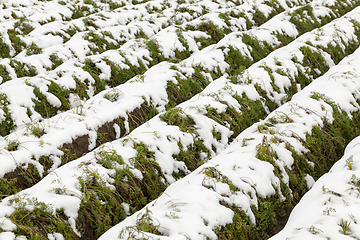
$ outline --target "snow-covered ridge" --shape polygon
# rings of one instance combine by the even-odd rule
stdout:
[[[317,180],[309,192],[305,194],[301,200],[291,213],[287,224],[281,232],[269,239],[272,240],[289,238],[294,239],[327,239],[331,238],[342,239],[356,239],[360,238],[359,225],[359,195],[360,191],[359,187],[359,150],[359,136],[349,143],[342,158],[332,167],[330,171]]]
[[[233,220],[234,213],[229,206],[245,213],[253,224],[258,223],[253,209],[259,209],[260,202],[267,197],[273,196],[281,202],[286,202],[293,197],[288,172],[297,164],[290,150],[303,154],[308,151],[305,144],[306,134],[311,134],[312,129],[316,126],[322,127],[326,124],[331,124],[337,108],[347,114],[359,111],[360,88],[359,71],[356,67],[359,63],[360,50],[347,58],[337,66],[333,67],[324,76],[319,78],[293,97],[291,101],[286,103],[270,114],[266,119],[255,124],[240,134],[230,146],[192,173],[168,187],[163,194],[140,211],[127,218],[122,222],[104,234],[100,239],[217,239],[214,229],[230,224]],[[290,236],[295,232],[307,232],[307,235],[298,235],[301,239],[305,237],[332,236],[333,232],[325,230],[326,223],[316,223],[318,219],[310,218],[314,221],[309,222],[309,217],[314,214],[312,207],[313,203],[307,203],[305,198],[305,206],[309,209],[303,213],[301,208],[294,218],[293,223],[289,223],[290,232],[284,230],[284,235],[279,235],[279,240]],[[339,200],[338,193],[348,195],[358,194],[357,187],[343,187],[338,184],[333,186],[321,180],[313,186],[324,195],[316,201],[322,203],[330,198],[328,211],[330,216],[335,215],[331,209],[332,204],[347,205],[347,199]],[[356,227],[346,230],[337,227],[333,231],[338,231],[339,238],[344,235],[357,236]],[[307,182],[309,189],[314,183],[314,179],[307,172],[303,172],[301,177]],[[357,184],[356,176],[351,183],[351,174],[347,170],[345,184]],[[271,162],[260,154],[264,150],[273,152]],[[356,222],[357,215],[355,210],[353,220],[346,218],[342,224]],[[346,165],[356,169],[356,160],[352,158]],[[332,222],[337,221],[340,225],[339,218],[331,218],[324,214],[323,218],[327,218]],[[343,167],[349,157],[347,154],[339,165]],[[319,163],[307,162],[310,168]],[[304,222],[298,230],[294,229],[299,226],[299,220]],[[148,225],[148,231],[144,231],[143,223]],[[351,202],[352,206],[356,206],[356,202]],[[310,201],[314,201],[312,196]],[[310,226],[314,226],[312,231]]]
[[[36,161],[44,156],[50,156],[54,161],[63,155],[59,149],[64,143],[68,143],[80,136],[89,135],[89,150],[95,147],[96,140],[99,136],[96,132],[99,127],[106,122],[110,122],[120,117],[125,120],[125,129],[129,128],[128,124],[129,112],[141,107],[145,100],[155,106],[158,111],[163,111],[167,103],[168,94],[165,90],[169,81],[175,82],[180,79],[185,80],[187,77],[186,73],[192,73],[193,62],[207,58],[211,60],[199,62],[206,68],[216,68],[225,64],[212,61],[208,56],[212,55],[217,59],[222,58],[219,50],[231,46],[242,50],[243,55],[251,57],[246,46],[239,41],[244,35],[234,34],[229,35],[217,44],[216,48],[205,49],[182,63],[177,65],[169,63],[159,64],[150,69],[143,75],[143,80],[136,77],[131,81],[127,83],[103,92],[84,103],[79,102],[72,110],[59,114],[45,121],[36,121],[32,123],[22,124],[28,122],[26,113],[18,114],[17,121],[20,126],[18,130],[4,138],[2,147],[7,148],[12,143],[17,141],[20,149],[10,154],[4,151],[3,155],[12,165],[3,168],[3,174],[13,170],[22,163],[36,163],[39,173],[44,171]],[[307,46],[306,42],[313,42],[314,46],[319,45],[324,47],[331,43],[345,50],[347,42],[358,41],[353,33],[357,31],[356,26],[351,27],[350,19],[356,19],[357,9],[341,20],[331,23],[320,30],[310,33],[299,38],[288,46],[276,50],[273,54],[257,63],[244,72],[244,77],[239,80],[240,82],[244,79],[252,79],[247,84],[253,87],[255,83],[267,92],[272,101],[279,104],[288,98],[288,88],[296,83],[298,73],[308,74],[307,69],[318,67],[314,65],[305,66],[299,64],[305,56],[300,50],[305,46],[315,51],[319,51],[311,46]],[[279,29],[274,29],[274,25],[283,28],[284,24],[278,24],[278,20],[287,23],[287,18],[281,16],[272,20],[273,24],[267,23],[261,28],[244,32],[244,34],[261,37],[265,35],[267,28],[276,33]],[[29,93],[9,99],[13,103],[8,106],[14,113],[18,107],[30,101],[25,97],[32,94],[31,87]],[[19,91],[20,83],[14,80],[4,84],[3,90],[9,96],[13,96],[12,91]],[[326,64],[332,67],[333,63],[326,52],[319,52],[326,60]],[[33,134],[34,130],[44,131],[44,136]],[[349,28],[339,31],[339,25],[348,25]],[[307,77],[317,77],[316,73],[311,72]],[[319,38],[319,31],[326,34]],[[153,77],[156,73],[161,73],[160,77]],[[17,159],[18,163],[13,164],[13,158]],[[31,81],[41,81],[40,77]],[[305,87],[307,83],[298,83]],[[125,132],[120,132],[118,136],[122,136]],[[286,72],[285,76],[277,73]],[[297,92],[296,87],[291,94]],[[264,65],[271,69],[265,70]],[[4,86],[10,86],[7,90]],[[251,100],[254,96],[248,96]],[[241,91],[237,94],[241,96]]]
[[[276,221],[264,224],[262,214],[271,214],[265,210],[274,202],[288,206],[306,191],[305,182],[311,185],[311,175],[323,173],[318,169],[311,170],[312,164],[306,164],[309,176],[296,176],[288,172],[289,156],[293,156],[295,162],[312,149],[303,142],[305,135],[284,135],[294,120],[303,121],[305,125],[297,124],[298,131],[308,131],[332,125],[332,115],[336,122],[351,121],[345,116],[359,106],[355,101],[345,90],[357,90],[356,82],[347,83],[335,90],[343,89],[340,115],[331,99],[320,93],[307,93],[311,98],[321,102],[321,113],[312,112],[291,102],[288,108],[292,116],[278,112],[241,133],[241,147],[249,146],[259,159],[270,163],[262,168],[249,167],[260,175],[274,166],[275,171],[269,175],[275,188],[266,190],[241,178],[236,185],[232,181],[240,176],[223,174],[218,168],[225,169],[218,157],[230,155],[228,148],[237,151],[238,144],[228,146],[230,141],[247,127],[266,116],[269,112],[294,97],[306,95],[307,85],[330,69],[326,76],[332,79],[351,77],[351,72],[338,75],[331,71],[340,60],[354,51],[358,45],[359,27],[359,8],[353,10],[358,1],[313,1],[307,5],[300,1],[270,3],[266,1],[224,2],[203,1],[193,2],[123,2],[124,6],[114,5],[113,1],[83,1],[70,7],[72,1],[59,1],[60,5],[76,11],[71,16],[52,19],[48,22],[35,19],[17,22],[29,23],[36,29],[19,38],[35,37],[37,30],[42,31],[40,25],[48,27],[53,23],[68,22],[60,34],[49,33],[60,38],[40,50],[26,39],[27,51],[8,52],[17,56],[1,59],[7,67],[0,69],[4,81],[0,86],[0,119],[2,175],[0,183],[0,194],[9,195],[0,205],[0,239],[23,239],[41,235],[50,239],[79,239],[89,236],[95,238],[160,195],[160,202],[164,200],[165,188],[183,182],[182,178],[196,169],[201,164],[218,160],[217,166],[204,165],[194,172],[203,179],[198,193],[213,191],[212,203],[225,211],[224,215],[210,216],[202,212],[196,229],[186,225],[177,229],[189,228],[190,234],[166,227],[153,221],[152,213],[145,208],[142,215],[134,215],[123,223],[134,222],[121,230],[116,228],[105,235],[145,238],[160,235],[164,238],[169,235],[185,239],[191,235],[194,239],[207,237],[227,238],[238,233],[232,226],[239,224],[239,215],[244,228],[250,229],[255,222],[256,234],[264,234]],[[24,18],[30,18],[36,11],[36,0],[22,5],[20,1],[13,1],[14,14],[7,12],[8,16],[24,13]],[[53,44],[63,47],[69,42],[78,40],[84,48],[72,48],[62,59],[54,57]],[[163,217],[178,220],[178,210],[176,202]],[[64,149],[69,146],[75,149],[77,143],[81,143],[81,152],[68,154]],[[264,21],[283,9],[287,9],[259,27],[244,30]],[[135,77],[129,76],[122,78],[126,69],[130,69]],[[301,182],[301,189],[293,189],[295,179]],[[42,58],[52,60],[44,64],[36,60]],[[210,21],[208,27],[215,26],[210,31],[202,27]],[[100,143],[114,139],[119,139],[97,147]],[[233,169],[241,174],[243,165]],[[17,71],[25,69],[22,79]],[[242,203],[248,211],[241,214]],[[332,91],[335,85],[328,85],[327,91]],[[283,163],[277,161],[283,157],[288,159]],[[320,26],[322,27],[309,33],[305,32]],[[100,45],[94,41],[99,38],[103,40]],[[37,66],[22,65],[26,61]],[[211,221],[201,220],[205,214]],[[304,120],[305,113],[313,116]],[[2,7],[11,7],[7,1]],[[9,79],[6,70],[13,73]],[[340,18],[326,25],[329,20]],[[155,20],[148,21],[150,14]],[[333,149],[342,149],[340,144]],[[131,16],[136,10],[140,14]],[[246,187],[247,192],[237,186]],[[220,205],[214,204],[221,198]],[[314,127],[315,122],[321,125]]]

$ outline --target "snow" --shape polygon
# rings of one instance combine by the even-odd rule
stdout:
[[[34,29],[20,38],[29,46],[32,42],[42,49],[41,53],[28,55],[25,49],[17,54],[11,46],[10,54],[14,60],[35,66],[37,75],[19,78],[9,59],[0,60],[12,80],[0,84],[0,93],[7,95],[8,108],[16,128],[8,135],[0,138],[1,177],[21,166],[35,165],[42,179],[38,183],[2,200],[0,206],[0,240],[27,239],[13,234],[17,227],[8,217],[19,207],[13,200],[18,198],[27,203],[26,208],[31,212],[35,207],[31,199],[46,203],[54,212],[62,208],[69,224],[77,235],[81,235],[75,224],[84,194],[80,189],[79,180],[89,181],[96,175],[108,188],[113,189],[115,169],[108,169],[98,163],[96,156],[102,151],[113,150],[123,158],[124,163],[115,167],[120,169],[127,168],[141,181],[144,176],[134,165],[137,144],[143,144],[154,153],[154,159],[164,176],[162,180],[169,187],[159,197],[134,214],[130,215],[132,205],[122,202],[127,217],[102,235],[99,239],[153,238],[157,239],[218,239],[214,230],[233,222],[234,213],[228,206],[233,206],[244,211],[252,223],[257,224],[251,206],[257,207],[258,200],[278,193],[281,201],[285,200],[279,182],[290,183],[286,168],[291,169],[294,161],[287,144],[300,154],[308,151],[299,138],[304,139],[314,126],[323,126],[325,118],[331,124],[333,109],[325,101],[311,98],[314,92],[329,96],[340,109],[350,114],[360,108],[356,100],[360,99],[359,68],[359,50],[336,65],[329,54],[321,48],[331,44],[344,49],[348,43],[357,39],[352,21],[360,19],[360,8],[356,8],[344,16],[308,33],[299,36],[298,28],[290,21],[292,13],[301,6],[291,8],[283,1],[278,1],[286,10],[260,26],[246,30],[246,19],[232,17],[230,13],[247,15],[254,23],[252,15],[256,6],[266,17],[274,10],[263,1],[245,1],[237,6],[229,1],[202,1],[178,3],[174,1],[157,0],[136,4],[124,1],[125,6],[108,12],[106,3],[95,1],[99,8],[88,4],[90,13],[85,17],[71,19],[72,9],[85,3],[65,1],[63,6],[56,1],[44,1],[3,0],[0,29],[5,43],[10,44],[8,30],[13,29],[17,20],[12,17],[12,13],[25,18]],[[351,236],[360,238],[360,232],[356,226],[360,213],[357,209],[359,189],[351,182],[358,181],[360,158],[357,153],[360,139],[356,138],[348,145],[343,158],[333,166],[332,170],[317,181],[308,173],[305,177],[309,191],[293,211],[285,228],[272,239],[319,239],[329,237],[344,238],[340,225],[350,223]],[[235,97],[245,94],[251,101],[262,100],[255,83],[267,93],[267,97],[280,106],[263,120],[255,123],[230,142],[233,133],[228,123],[223,125],[207,116],[207,107],[211,105],[220,115],[230,106],[241,114],[242,106]],[[179,126],[168,124],[161,119],[169,104],[167,88],[169,82],[177,84],[179,79],[185,80],[194,74],[196,65],[202,67],[201,73],[210,84],[200,93],[176,106],[182,116],[191,117],[195,123],[190,132],[182,131]],[[231,65],[225,61],[233,47],[252,60],[252,47],[242,41],[246,34],[276,49],[266,57],[249,67],[236,78],[236,85],[227,72]],[[305,46],[323,56],[330,70],[324,74],[302,89],[297,84],[297,93],[288,101],[287,90],[301,70],[307,70],[300,64],[306,57],[300,49]],[[71,92],[69,99],[71,108],[45,120],[35,109],[34,88],[38,87],[52,107],[62,107],[61,101],[47,89],[52,81]],[[97,92],[95,75],[106,82],[110,82],[112,70],[107,60],[122,69],[130,69],[129,63],[136,67],[143,63],[146,71],[115,87],[106,86],[104,91]],[[59,148],[81,136],[88,136],[88,153],[62,166],[61,159],[64,153]],[[206,150],[198,153],[204,164],[192,172],[183,161],[176,160],[176,155],[192,146],[196,141],[201,141]],[[129,123],[130,113],[146,102],[160,113],[130,132]],[[197,25],[210,22],[220,28],[232,30],[222,40],[203,48],[197,39],[210,39],[210,35],[196,29]],[[97,128],[118,118],[124,119],[125,133],[118,124],[112,124],[117,139],[97,147]],[[90,32],[101,36],[104,31],[112,33],[106,40],[117,48],[93,53],[97,45],[85,38]],[[276,157],[274,161],[281,171],[281,179],[276,175],[273,164],[261,160],[257,151],[263,144],[270,146]],[[325,3],[316,0],[309,4],[314,7],[314,16],[318,19],[331,15],[332,11],[323,4],[334,5],[335,1]],[[162,235],[136,231],[136,224],[145,217],[149,219]],[[147,45],[152,39],[156,42],[165,61],[156,64],[152,63],[153,54]],[[101,72],[92,75],[84,69],[87,59],[91,60]],[[283,46],[276,34],[283,34],[296,39],[287,46]],[[53,163],[49,170],[38,161],[43,156],[49,156]],[[189,52],[191,56],[176,62],[175,50]],[[53,69],[50,56],[55,53],[62,60],[62,64]],[[81,99],[76,88],[79,83],[87,85],[86,96]],[[54,231],[46,236],[52,240],[62,240],[68,237]],[[44,128],[45,134],[37,138],[31,132],[32,127]],[[6,150],[11,141],[19,141],[19,148],[15,151]],[[94,18],[95,27],[85,25],[84,18]],[[187,175],[179,180],[172,174],[181,171]],[[230,26],[219,14],[230,15]],[[5,120],[5,109],[0,109],[0,121]],[[214,138],[212,131],[221,133],[220,139]],[[217,72],[220,77],[214,77],[209,71]],[[180,12],[180,6],[192,11]],[[348,166],[348,159],[352,159],[352,170]],[[150,12],[155,7],[163,10]],[[286,72],[288,76],[280,74],[279,70]],[[69,29],[75,30],[71,37]],[[307,74],[308,79],[316,78]],[[142,32],[147,37],[139,37]],[[261,130],[267,124],[271,126]],[[297,6],[300,2],[292,1]]]
[[[215,233],[202,230],[210,225],[213,229],[224,225],[232,221],[232,214],[219,203],[220,199],[230,205],[234,204],[244,210],[251,220],[256,223],[249,205],[257,205],[256,199],[249,198],[246,193],[251,192],[250,196],[258,195],[263,198],[275,194],[275,191],[279,191],[279,180],[274,174],[273,166],[269,163],[256,158],[256,147],[272,135],[267,133],[261,133],[257,130],[260,123],[255,124],[239,135],[234,142],[212,159],[195,171],[168,187],[164,194],[149,204],[142,210],[129,217],[104,234],[100,239],[118,239],[114,231],[132,234],[127,229],[135,224],[142,214],[148,214],[161,233],[161,236],[152,236],[161,239],[183,239],[187,238],[196,239],[216,239]],[[264,121],[285,113],[294,122],[275,124],[275,136],[283,141],[290,143],[298,142],[292,146],[299,151],[304,149],[296,146],[301,143],[294,136],[299,136],[304,139],[306,133],[310,133],[313,126],[320,125],[326,119],[331,120],[331,111],[325,102],[312,99],[309,93],[316,91],[322,93],[329,97],[344,111],[352,112],[359,109],[350,103],[355,101],[354,95],[360,87],[358,77],[349,78],[348,75],[357,76],[358,69],[353,67],[358,65],[360,51],[359,50],[321,77],[315,80],[302,91],[296,94],[291,101],[283,105],[269,115]],[[300,239],[309,238],[320,239],[319,236],[337,236],[341,239],[339,223],[341,219],[354,222],[348,215],[358,216],[357,211],[350,206],[356,207],[359,203],[357,199],[358,191],[350,186],[351,176],[345,168],[340,168],[344,173],[336,173],[334,169],[321,178],[314,184],[311,176],[306,177],[309,188],[312,187],[308,194],[308,198],[304,197],[298,206],[304,202],[301,208],[295,207],[288,224],[274,239],[296,238]],[[291,167],[293,160],[285,145],[270,143],[278,155],[277,160],[280,167],[284,164]],[[228,178],[239,190],[232,192],[227,189],[220,180],[203,174],[208,168],[212,168]],[[336,205],[336,212],[328,215],[339,215],[335,218],[328,217],[326,221],[318,219],[323,218],[324,204],[328,208]],[[349,157],[347,148],[341,165],[341,160],[332,168],[339,169],[338,165],[344,166]],[[332,191],[339,193],[348,192],[342,200],[333,194]],[[177,210],[174,214],[171,205],[178,202],[185,203],[176,206]],[[350,227],[353,236],[357,236],[356,227]],[[310,233],[311,226],[315,226],[316,235]],[[241,145],[244,140],[250,138],[254,140],[247,141],[245,146]],[[217,211],[215,216],[204,214]],[[126,239],[127,235],[121,235],[120,239]],[[282,169],[282,175],[287,176],[286,172]],[[323,186],[330,190],[323,191]],[[331,196],[333,200],[327,202]],[[197,206],[198,202],[201,202],[201,206]],[[323,207],[316,208],[317,204]],[[280,130],[287,128],[285,132]],[[352,194],[352,200],[348,199]],[[353,169],[357,169],[354,164]],[[197,230],[193,230],[194,225]],[[352,69],[350,73],[348,69]]]
[[[359,238],[360,234],[357,221],[359,214],[358,206],[360,202],[358,198],[359,194],[358,186],[354,185],[358,180],[359,170],[357,166],[359,165],[359,144],[360,138],[356,137],[347,147],[343,157],[334,165],[328,173],[323,175],[302,198],[299,204],[293,210],[286,225],[282,231],[270,239],[282,239],[286,238],[297,239],[328,239],[329,237],[338,239],[353,238]],[[344,232],[342,226],[347,226],[343,224],[349,224],[349,230]],[[353,162],[351,170],[347,162],[350,158]]]

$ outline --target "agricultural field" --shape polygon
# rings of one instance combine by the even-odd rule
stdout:
[[[77,240],[155,239],[166,240],[239,239],[253,240],[337,239],[360,239],[360,49],[360,0],[69,0],[0,0],[0,240]]]

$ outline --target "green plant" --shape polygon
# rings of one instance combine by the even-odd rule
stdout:
[[[63,60],[56,54],[58,53],[52,53],[49,57],[49,58],[52,63],[51,69],[54,69],[63,63]]]
[[[24,43],[18,35],[16,31],[15,30],[9,29],[8,31],[8,35],[14,49],[16,54],[20,53],[26,46],[25,41]]]
[[[95,94],[96,94],[104,90],[105,90],[106,83],[104,80],[100,79],[99,74],[100,76],[101,71],[96,65],[90,58],[86,58],[84,63],[83,70],[84,70],[90,73],[91,77],[94,79],[95,83],[93,84],[95,92]]]
[[[185,132],[194,133],[195,127],[195,123],[191,116],[185,113],[182,109],[177,107],[178,108],[173,108],[160,115],[160,119],[165,122],[169,125],[175,125],[179,127],[181,131]]]
[[[124,162],[121,156],[122,155],[118,155],[115,150],[114,150],[108,149],[110,150],[103,150],[95,152],[95,157],[98,163],[105,167],[106,168],[111,169],[115,169],[117,166],[117,164],[122,165],[120,164],[124,164]]]
[[[10,47],[6,44],[4,43],[3,38],[0,37],[0,57],[3,58],[8,58],[12,57],[10,55]]]
[[[104,31],[106,32],[101,32],[101,35],[93,32],[94,31],[89,31],[84,37],[84,39],[94,44],[89,46],[93,54],[101,53],[107,50],[120,48],[119,47],[119,45],[112,39],[114,38],[110,32]],[[94,25],[94,24],[95,23],[91,24]],[[89,24],[91,23],[86,23]],[[108,40],[113,40],[111,41]]]
[[[23,63],[18,61],[14,59],[11,59],[10,61],[10,65],[15,71],[18,78],[28,76],[36,76],[37,74],[37,72],[36,67],[35,67],[32,65],[27,63]]]
[[[99,174],[90,170],[89,173],[79,178],[79,185],[80,189],[83,193],[78,216],[76,220],[76,226],[82,235],[88,237],[97,238],[112,226],[116,224],[125,218],[125,214],[122,204],[121,206],[122,198],[117,191],[109,188]]]
[[[32,99],[32,100],[35,104],[35,108],[34,106],[35,111],[39,113],[43,118],[48,118],[53,116],[57,114],[58,111],[65,111],[70,109],[69,97],[70,91],[54,82],[54,81],[50,80],[50,85],[49,83],[47,92],[53,94],[61,103],[62,104],[58,107],[59,106],[54,106],[50,103],[49,102],[46,97],[41,91],[38,87],[34,87],[33,91],[36,97],[36,99]]]
[[[346,164],[345,165],[348,169],[349,170],[353,170],[353,156],[351,156],[347,159],[346,160]]]
[[[5,93],[0,93],[0,115],[2,119],[2,121],[0,121],[0,134],[1,136],[5,136],[9,134],[14,128],[15,130],[15,125],[11,116],[11,114],[8,108],[9,102]]]
[[[341,219],[341,223],[339,225],[341,228],[341,230],[339,230],[340,233],[344,235],[350,235],[351,233],[351,231],[350,226],[351,222],[349,222],[343,219]]]
[[[227,106],[225,112],[219,112],[215,109],[210,106],[206,107],[207,114],[205,115],[214,120],[224,126],[228,126],[233,133],[229,141],[234,138],[239,134],[245,129],[260,119],[264,119],[267,114],[266,110],[260,100],[250,100],[244,92],[241,97],[236,94],[232,95],[233,98],[235,98],[242,108],[239,110],[234,107],[230,106],[225,102],[221,100],[221,103]]]
[[[9,151],[14,151],[18,150],[19,145],[20,147],[20,142],[17,140],[9,140],[7,141],[7,145],[6,149]]]
[[[106,58],[102,59],[110,66],[111,70],[111,75],[110,79],[108,83],[110,87],[115,87],[127,81],[137,75],[144,73],[147,69],[143,62],[139,60],[138,62],[138,66],[131,64],[131,62],[124,56],[123,56],[125,60],[124,62],[128,67],[129,68],[124,68],[120,67],[120,65]]]
[[[39,138],[43,135],[45,134],[45,124],[39,120],[38,122],[33,122],[25,123],[26,130],[25,131],[25,135],[28,135],[30,133],[35,136]]]
[[[33,42],[32,42],[30,46],[27,46],[26,54],[29,56],[34,54],[38,54],[42,53],[42,49],[39,47]]]
[[[185,101],[189,99],[195,95],[199,93],[210,83],[210,79],[206,77],[202,68],[198,67],[193,67],[195,71],[190,77],[184,79],[180,77],[176,76],[177,83],[171,82],[173,81],[168,81],[166,90],[168,94],[168,104],[164,107],[168,110]]]
[[[16,178],[8,179],[4,178],[1,178],[0,181],[0,200],[1,200],[6,197],[13,195],[19,192],[20,190],[16,185],[17,180]]]
[[[151,59],[151,64],[154,65],[161,62],[166,60],[166,59],[162,54],[162,52],[158,43],[155,39],[151,39],[147,41],[146,40],[146,45],[150,53]]]
[[[320,233],[321,230],[317,228],[313,225],[312,224],[309,228],[309,232],[315,235]]]
[[[116,88],[114,88],[112,89],[106,93],[104,94],[104,98],[112,102],[118,101],[116,100],[120,97],[119,96],[123,94],[124,93],[120,90]]]
[[[10,216],[11,221],[16,224],[16,228],[13,233],[18,236],[24,236],[30,239],[43,239],[43,240],[47,239],[49,233],[61,232],[68,239],[79,239],[72,229],[68,222],[63,209],[59,209],[57,210],[53,209],[48,205],[42,202],[40,202],[35,198],[27,198],[21,195],[16,197],[16,195],[9,201],[16,206],[15,210]],[[33,206],[33,210],[29,210],[29,206]]]
[[[140,216],[137,220],[135,224],[135,226],[129,226],[123,229],[119,234],[119,238],[123,238],[127,235],[128,240],[129,239],[150,239],[146,233],[150,233],[154,234],[161,235],[161,234],[158,229],[159,229],[159,225],[155,225],[151,217],[151,211],[146,208],[145,210],[146,212]]]
[[[235,75],[241,74],[244,70],[244,68],[246,68],[252,65],[253,63],[252,59],[247,56],[244,56],[241,51],[231,45],[227,48],[229,48],[228,52],[225,56],[225,60],[230,66],[230,68],[226,69],[226,71],[230,76]]]

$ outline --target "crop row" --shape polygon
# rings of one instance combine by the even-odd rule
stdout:
[[[78,121],[83,126],[74,131],[60,141],[56,140],[55,147],[57,148],[72,139],[75,145],[77,139],[81,137],[87,141],[90,136],[95,134],[95,139],[91,139],[90,143],[97,140],[97,145],[85,144],[82,150],[75,155],[79,157],[90,149],[105,141],[116,139],[115,129],[108,136],[104,136],[105,132],[115,123],[119,125],[120,131],[119,137],[140,125],[160,111],[173,107],[197,94],[212,81],[211,70],[223,68],[227,70],[239,68],[244,72],[244,67],[252,64],[251,58],[255,58],[261,51],[260,46],[267,41],[258,42],[255,36],[260,36],[267,32],[266,28],[261,31],[249,31],[242,34],[231,34],[210,51],[203,51],[186,60],[183,64],[160,64],[147,71],[144,75],[133,78],[128,84],[105,91],[84,103],[80,99],[73,96],[74,108],[69,112],[57,115],[53,118],[46,121],[37,120],[38,114],[32,109],[22,107],[17,109],[30,101],[27,97],[32,95],[32,91],[40,97],[35,103],[35,109],[42,108],[42,114],[56,113],[57,107],[53,111],[50,105],[45,104],[46,99],[60,107],[65,101],[66,92],[53,81],[48,87],[48,94],[44,94],[37,88],[33,89],[29,87],[29,81],[22,83],[15,80],[9,82],[7,90],[3,89],[8,95],[2,95],[3,99],[4,120],[2,124],[2,129],[4,136],[10,130],[13,122],[17,122],[20,126],[18,130],[6,137],[3,142],[6,149],[11,150],[12,145],[21,145],[27,142],[38,142],[38,146],[52,145],[47,132],[56,131],[62,135],[68,132],[69,126]],[[293,73],[287,73],[280,66],[275,69],[269,69],[268,65],[275,61],[270,57],[249,68],[255,70],[250,73],[249,79],[256,79],[259,69],[264,72],[264,68],[274,80],[280,74],[290,77],[293,84],[285,97],[284,90],[274,85],[273,80],[269,84],[277,91],[270,95],[276,95],[277,99],[272,96],[266,96],[266,91],[261,89],[260,81],[257,85],[261,94],[268,99],[269,108],[272,109],[288,99],[298,90],[294,81],[298,81],[303,87],[308,83],[308,78],[319,76],[317,72],[308,70],[317,67],[323,74],[327,69],[324,58],[310,46],[304,45],[300,49],[302,55],[297,56],[296,51],[286,57],[282,61],[276,60],[278,65],[286,59],[293,62],[294,71],[299,68],[299,75],[294,79]],[[337,29],[332,33],[340,39],[332,39],[337,45],[330,44],[323,49],[333,55],[333,61],[337,62],[344,56],[353,51],[356,46],[355,36],[341,38],[341,32]],[[96,107],[104,101],[112,102],[113,116],[104,114],[105,120],[99,117],[102,106]],[[214,61],[210,56],[226,59],[248,59],[242,62],[245,66],[239,66],[239,61],[231,64]],[[14,98],[9,102],[6,96],[11,96],[13,91],[18,91],[21,86],[28,91],[23,96]],[[204,66],[192,67],[193,62],[204,58],[205,55],[208,59],[202,62]],[[34,159],[38,159],[42,156],[48,157],[50,153],[54,154],[53,148],[47,148],[49,153],[37,154]],[[45,88],[48,83],[40,78],[32,80]],[[286,34],[281,35],[278,29],[273,29],[267,34],[276,34],[280,38]],[[157,77],[158,83],[154,82],[153,73],[162,72],[162,78]],[[13,121],[9,112],[18,112],[22,110]],[[308,11],[309,6],[296,10],[299,12]],[[31,113],[35,115],[31,123],[28,118]],[[237,76],[232,75],[232,81],[237,83]],[[346,48],[341,41],[347,42],[351,39]],[[253,47],[249,49],[251,44],[256,44],[258,48]],[[288,19],[288,15],[276,19]],[[243,43],[232,46],[232,42]],[[305,59],[302,63],[300,59],[305,55]],[[275,28],[270,24],[264,27]],[[269,51],[277,47],[276,43]],[[145,92],[135,91],[140,88]],[[277,52],[287,52],[281,49]],[[280,22],[273,21],[274,25]],[[304,69],[301,65],[309,67]],[[98,122],[93,119],[100,118]],[[57,100],[53,95],[58,96]],[[153,91],[157,88],[161,90]],[[59,155],[57,151],[54,155]],[[269,39],[274,40],[273,36]],[[166,89],[165,93],[162,89]],[[23,136],[22,140],[19,136]]]
[[[17,235],[36,236],[45,235],[40,225],[45,224],[51,233],[60,232],[75,239],[77,235],[98,236],[111,226],[122,220],[126,215],[136,211],[158,196],[170,184],[194,170],[201,164],[226,147],[233,132],[235,136],[247,127],[267,115],[268,111],[287,100],[298,90],[329,69],[338,60],[330,58],[339,54],[347,55],[354,50],[357,42],[358,13],[359,9],[355,9],[345,17],[331,23],[318,30],[302,36],[287,46],[277,50],[266,58],[253,65],[237,77],[222,77],[214,81],[199,95],[153,118],[143,125],[135,129],[128,135],[116,141],[104,145],[92,152],[57,169],[54,169],[60,165],[59,158],[54,157],[53,171],[31,189],[24,190],[12,198],[8,198],[3,204],[10,204],[8,215],[15,225],[11,225],[8,218],[4,217],[8,231],[14,231]],[[37,182],[45,169],[40,169],[37,177],[36,171],[40,164],[35,160],[27,163],[29,172],[19,170],[24,178],[28,177]],[[23,141],[10,156],[17,160],[26,158],[23,149],[33,149],[37,153],[43,151],[32,144],[30,148]],[[101,108],[107,108],[112,101],[102,102]],[[11,179],[3,179],[7,186],[11,186]],[[264,125],[259,131],[267,131],[268,126]],[[34,209],[29,212],[28,205],[35,205]],[[96,138],[89,141],[94,146]],[[35,218],[39,223],[30,223]],[[38,193],[34,194],[33,189],[38,189]],[[68,206],[76,207],[76,212]],[[302,79],[307,79],[307,82],[301,82]],[[281,56],[280,60],[273,56]],[[211,176],[216,173],[209,172]]]
[[[231,4],[212,4],[202,1],[191,4],[191,9],[186,8],[190,5],[186,2],[181,3],[164,1],[135,5],[129,10],[127,6],[118,9],[114,12],[107,15],[104,10],[105,17],[99,13],[94,16],[73,20],[65,24],[59,15],[59,20],[45,24],[29,21],[25,16],[20,18],[15,16],[11,16],[11,12],[4,14],[6,18],[13,18],[11,24],[7,21],[3,35],[3,58],[18,55],[8,61],[3,61],[2,72],[6,80],[16,77],[33,76],[40,72],[53,69],[63,62],[75,57],[82,58],[109,50],[118,49],[126,43],[127,47],[134,45],[140,45],[145,49],[150,37],[167,27],[179,25],[179,30],[195,31],[200,38],[198,42],[208,42],[204,36],[209,36],[198,31],[209,32],[215,43],[223,35],[222,30],[207,19],[214,18],[222,23],[221,27],[230,28],[234,31],[239,28],[249,28],[255,24],[260,24],[280,10],[285,10],[278,3],[272,8],[263,3],[256,7],[246,2],[238,7]],[[66,11],[71,12],[67,6],[60,6],[65,12],[60,14],[62,17]],[[126,47],[119,50],[127,52]],[[154,7],[158,11],[151,13]],[[120,61],[118,67],[123,67]],[[263,9],[264,13],[257,9]],[[130,59],[129,63],[134,64]],[[260,16],[256,18],[251,16]]]
[[[327,172],[330,168],[342,155],[347,144],[359,134],[360,106],[359,84],[358,79],[359,71],[356,67],[359,62],[360,50],[356,52],[339,65],[333,67],[323,76],[316,79],[290,101],[269,114],[265,120],[256,123],[244,131],[223,151],[190,174],[168,187],[163,194],[140,211],[133,214],[104,234],[98,239],[185,239],[205,238],[212,239],[266,239],[281,228],[283,219],[320,176]],[[304,200],[306,205],[301,206],[310,210],[299,214],[302,208],[294,215],[306,218],[296,218],[286,235],[273,236],[275,240],[285,237],[311,237],[312,235],[345,237],[347,235],[358,236],[356,227],[349,229],[350,222],[356,224],[356,215],[345,216],[341,223],[332,230],[324,231],[326,224],[312,219],[308,222],[313,210],[314,198]],[[316,187],[316,191],[324,194],[319,200],[321,209],[328,203],[328,214],[324,213],[323,219],[327,219],[327,223],[334,225],[331,216],[335,205],[339,208],[345,204],[339,198],[350,201],[343,193],[357,201],[358,191],[358,178],[347,173],[342,176],[350,181],[340,189],[336,179],[331,186],[322,180]],[[350,170],[355,167],[354,159],[348,157],[345,166]],[[300,228],[296,228],[299,220],[303,223]]]

